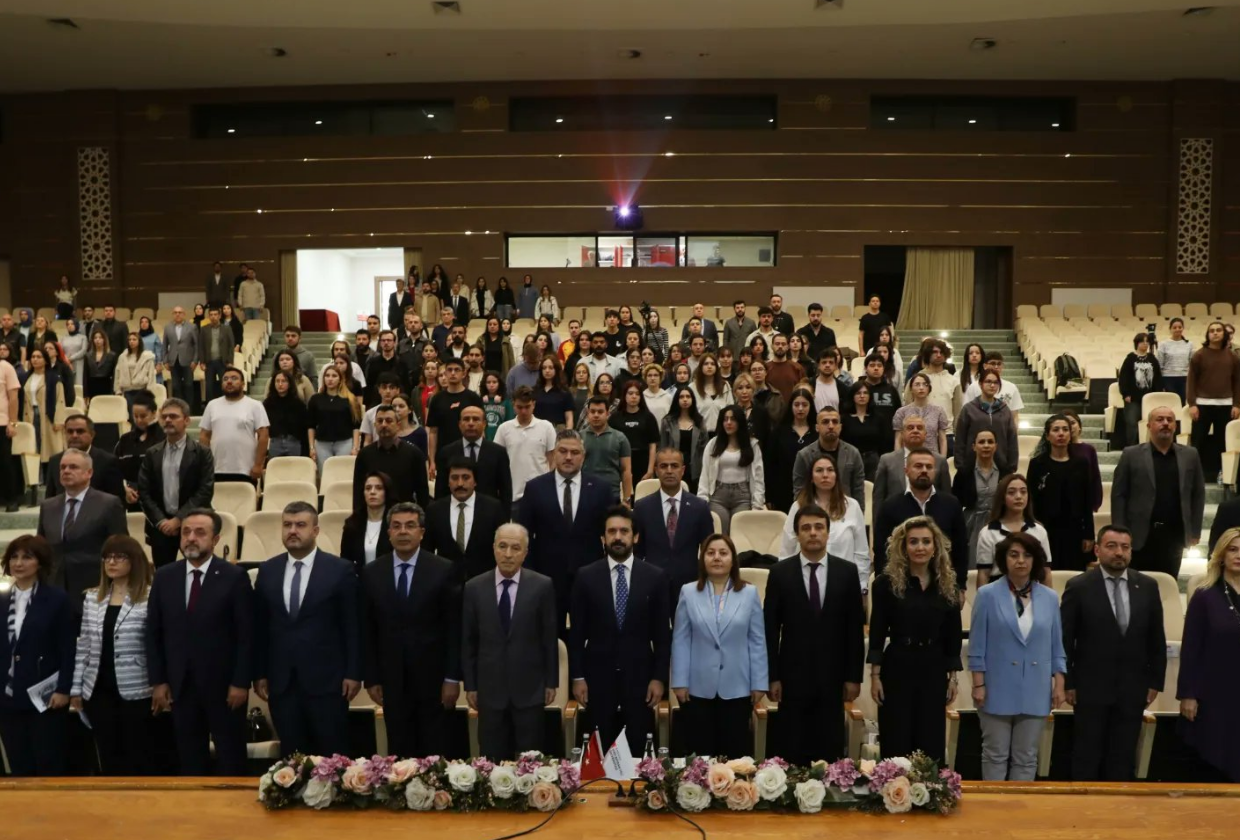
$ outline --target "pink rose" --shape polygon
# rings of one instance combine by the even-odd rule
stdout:
[[[398,784],[406,782],[418,773],[418,762],[414,759],[407,759],[393,764],[389,775],[389,782]]]
[[[654,789],[648,792],[646,800],[646,804],[649,809],[656,811],[663,810],[666,806],[666,798],[662,790]]]
[[[748,811],[753,809],[757,803],[759,798],[756,786],[751,782],[740,780],[732,784],[726,798],[727,807],[731,810],[740,811]]]
[[[284,766],[273,775],[273,781],[281,787],[286,788],[290,787],[297,779],[297,773],[289,766]]]
[[[745,756],[727,762],[727,766],[738,776],[750,776],[757,772],[757,768],[751,757]]]
[[[911,785],[907,777],[901,776],[893,779],[884,784],[881,790],[881,795],[887,811],[891,813],[904,813],[910,811],[912,807]]]
[[[341,781],[341,786],[347,791],[358,794],[365,794],[370,792],[370,786],[367,780],[366,771],[363,763],[359,762],[349,766],[344,772]]]
[[[558,785],[540,782],[535,784],[529,796],[530,805],[540,812],[551,812],[560,806],[562,799],[562,795]]]
[[[707,779],[708,786],[712,794],[718,797],[726,796],[735,780],[735,772],[725,764],[716,763],[710,766]]]
[[[452,801],[451,794],[445,790],[436,790],[433,799],[433,806],[435,810],[445,810],[450,807]]]

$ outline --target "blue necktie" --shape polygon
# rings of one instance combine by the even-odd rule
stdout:
[[[618,628],[623,629],[627,608],[629,590],[625,574],[626,568],[624,565],[617,565],[616,570],[618,576],[616,586],[616,600],[615,604],[617,624]]]
[[[290,588],[289,603],[289,617],[294,620],[297,618],[300,606],[301,594],[301,577],[303,566],[303,561],[294,561],[294,572]]]
[[[503,588],[498,606],[500,623],[506,636],[510,631],[511,625],[512,607],[510,593],[510,588],[514,582],[512,579],[505,579],[500,582]]]
[[[409,572],[410,564],[407,562],[401,562],[399,572],[400,576],[397,587],[397,593],[401,599],[407,599],[409,596]]]

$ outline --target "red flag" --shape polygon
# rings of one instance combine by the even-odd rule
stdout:
[[[603,763],[603,756],[599,734],[596,728],[588,741],[587,749],[583,756],[580,771],[580,779],[582,784],[607,776]]]

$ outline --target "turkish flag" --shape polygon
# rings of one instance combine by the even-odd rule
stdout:
[[[597,779],[606,777],[606,773],[603,763],[603,755],[599,733],[597,729],[595,729],[588,742],[586,751],[582,758],[580,773],[581,784]]]

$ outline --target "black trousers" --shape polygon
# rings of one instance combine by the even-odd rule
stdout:
[[[293,679],[285,691],[270,696],[269,705],[273,725],[280,740],[282,756],[297,753],[328,756],[337,754],[350,755],[348,715],[348,700],[339,692],[316,695],[309,694]]]
[[[1046,528],[1051,552],[1050,562],[1054,569],[1064,571],[1084,571],[1089,563],[1094,559],[1092,555],[1088,555],[1083,552],[1081,543],[1084,538],[1079,529],[1073,526],[1068,527],[1046,524]]]
[[[156,569],[175,562],[180,550],[180,535],[172,536],[166,536],[156,529],[147,534],[147,543],[151,546],[153,563]]]
[[[216,398],[222,396],[222,376],[227,363],[222,358],[206,362],[204,381],[206,402]]]
[[[622,672],[617,672],[616,686],[621,692],[596,691],[594,682],[586,682],[590,689],[588,709],[593,726],[598,728],[604,753],[618,737],[623,728],[626,733],[626,737],[633,755],[639,756],[645,744],[645,736],[656,731],[654,712],[644,701],[648,682],[639,678],[629,679]],[[640,682],[640,692],[636,690]]]
[[[1178,578],[1185,546],[1185,538],[1182,524],[1151,522],[1148,536],[1144,545],[1133,552],[1132,568],[1145,572],[1166,572],[1174,578]]]
[[[1104,705],[1082,702],[1075,706],[1074,739],[1072,761],[1072,778],[1077,781],[1132,781],[1135,777],[1136,748],[1145,706],[1139,701]]]
[[[753,754],[753,743],[750,725],[752,710],[752,702],[749,696],[731,699],[717,697],[709,699],[690,695],[689,702],[680,706],[680,714],[684,716],[687,732],[686,746],[693,753],[700,756],[735,758]]]
[[[878,711],[881,752],[884,757],[907,756],[918,749],[937,762],[943,762],[945,757],[946,726],[945,713],[947,682],[946,670],[934,666],[942,663],[932,647],[898,648],[890,645],[885,653],[881,672],[884,700]]]
[[[117,692],[96,690],[85,704],[86,712],[92,727],[91,731],[98,754],[101,773],[106,776],[144,776],[153,774],[153,755],[154,751],[153,720],[150,698],[129,701],[121,698]]]
[[[402,698],[385,692],[383,711],[388,740],[388,751],[390,755],[405,758],[444,754],[447,746],[448,712],[438,699]]]
[[[1221,469],[1221,455],[1225,448],[1225,428],[1231,417],[1231,406],[1202,405],[1198,404],[1199,420],[1192,425],[1191,444],[1198,451],[1206,481],[1212,481]]]
[[[233,711],[227,707],[227,686],[219,686],[207,692],[198,689],[191,676],[187,676],[180,693],[173,699],[172,714],[181,776],[211,776],[211,764],[209,742],[214,742],[216,750],[216,768],[220,776],[246,775],[246,746],[245,705]]]
[[[841,684],[824,692],[811,691],[800,694],[785,692],[776,715],[776,743],[780,745],[778,755],[793,763],[808,765],[817,760],[835,761],[847,756],[842,696],[843,688]]]
[[[543,749],[544,715],[544,706],[518,708],[509,706],[502,709],[483,708],[479,710],[479,741],[481,753],[495,762],[516,758],[520,752]]]
[[[7,505],[19,499],[22,483],[21,465],[19,460],[12,456],[12,439],[0,429],[0,504]],[[11,406],[10,411],[16,412],[16,406]]]
[[[34,711],[0,711],[0,734],[13,776],[59,776],[65,774],[67,767],[67,712],[63,709],[38,713]]]
[[[185,401],[190,405],[192,411],[197,410],[199,400],[193,377],[193,369],[191,365],[177,363],[170,368],[170,382],[172,395]]]

